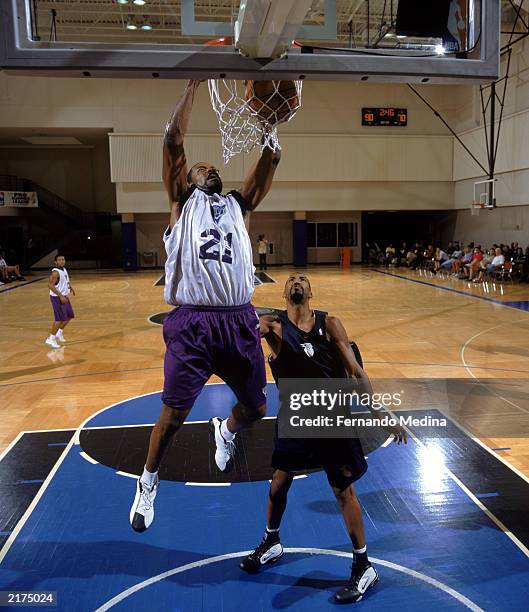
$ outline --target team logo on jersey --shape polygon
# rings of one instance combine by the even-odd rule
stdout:
[[[214,220],[217,223],[225,212],[226,210],[226,204],[224,203],[211,203],[211,208]]]
[[[309,357],[313,357],[314,355],[314,348],[312,344],[310,343],[302,343],[301,346],[303,347],[305,354]]]

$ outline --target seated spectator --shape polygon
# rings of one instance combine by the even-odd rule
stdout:
[[[3,284],[16,280],[22,281],[27,280],[20,274],[20,269],[18,265],[13,266],[9,266],[5,260],[3,254],[0,257],[0,275],[2,278],[1,284]]]
[[[416,242],[412,250],[414,256],[411,260],[409,264],[409,268],[415,269],[420,266],[421,266],[424,260],[424,250],[419,242]]]
[[[527,281],[529,281],[529,247],[528,245],[525,251],[524,261],[522,265],[522,280]]]
[[[444,262],[446,262],[449,258],[446,252],[444,251],[439,247],[437,247],[435,251],[434,258],[434,264],[435,272],[439,271],[439,270]]]
[[[425,269],[433,269],[434,267],[434,257],[435,253],[433,247],[433,245],[428,245],[428,247],[424,250],[423,255],[423,265]]]
[[[409,250],[406,242],[403,242],[397,253],[397,266],[400,266],[405,264],[407,259],[407,255]]]
[[[475,282],[482,282],[484,277],[485,273],[491,274],[495,271],[500,269],[505,263],[505,257],[502,253],[501,249],[497,248],[495,251],[495,255],[492,259],[492,261],[487,264],[485,268],[482,267],[479,272],[479,276],[473,280]]]
[[[385,262],[386,267],[388,267],[393,264],[395,263],[395,259],[396,251],[391,242],[387,248],[386,246],[385,255],[386,253]]]
[[[456,269],[456,261],[458,266],[460,266],[460,261],[464,255],[463,251],[458,248],[454,250],[449,258],[441,264],[441,268],[449,271],[453,274],[455,273],[457,276]]]
[[[478,273],[483,256],[480,246],[476,246],[473,250],[472,259],[470,263],[465,264],[463,270],[466,278],[470,281],[472,281],[475,274]]]
[[[452,266],[454,276],[458,276],[463,268],[464,271],[464,265],[470,263],[472,259],[472,250],[470,246],[468,246],[463,248],[463,254],[461,258],[453,262],[453,268]]]

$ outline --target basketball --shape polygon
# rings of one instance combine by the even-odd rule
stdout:
[[[249,80],[244,82],[246,87],[245,96],[246,100],[252,111],[256,113],[261,120],[275,126],[291,118],[300,105],[297,88],[294,81],[255,81]]]

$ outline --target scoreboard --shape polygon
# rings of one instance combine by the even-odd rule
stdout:
[[[386,107],[386,108],[379,107],[375,108],[362,108],[362,126],[407,126],[408,114],[407,109],[403,108]]]

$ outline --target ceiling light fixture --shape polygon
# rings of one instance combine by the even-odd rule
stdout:
[[[130,0],[116,0],[118,4],[124,5],[129,3],[127,2]]]
[[[137,30],[137,25],[134,23],[130,21],[128,21],[126,27],[127,29],[132,30]]]
[[[152,30],[152,25],[149,24],[151,23],[145,22],[141,27],[142,30]]]
[[[133,4],[140,6],[142,6],[146,4],[146,0],[133,0]]]

